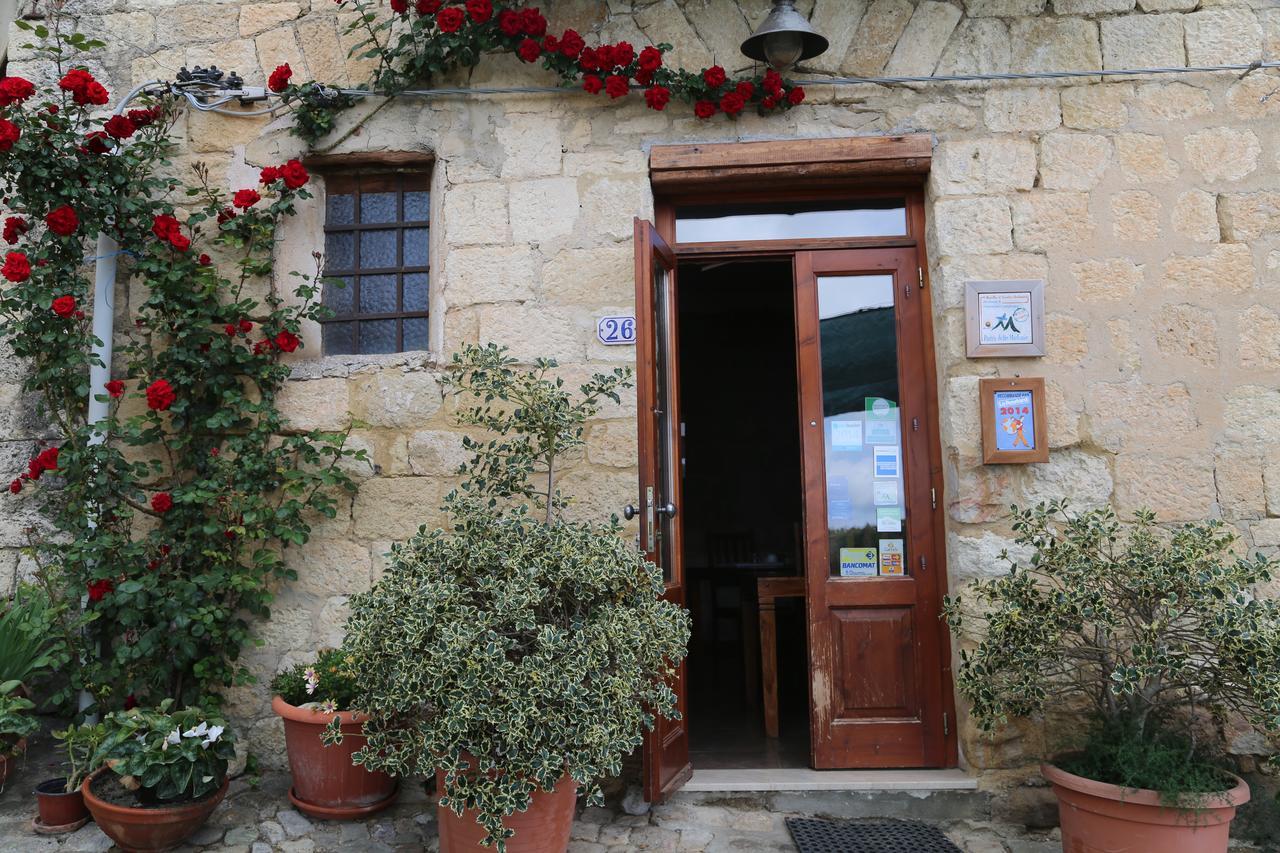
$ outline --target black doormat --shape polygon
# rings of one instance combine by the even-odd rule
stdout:
[[[927,824],[911,822],[886,822],[864,823],[807,818],[786,818],[786,825],[800,853],[962,853],[938,828]]]

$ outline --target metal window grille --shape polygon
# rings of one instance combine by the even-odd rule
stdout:
[[[325,281],[322,300],[335,314],[323,323],[323,350],[326,355],[388,353],[428,349],[429,273],[429,173],[419,171],[337,174],[326,177],[325,254]]]

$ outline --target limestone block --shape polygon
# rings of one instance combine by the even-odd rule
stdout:
[[[867,0],[815,0],[810,23],[819,32],[828,38],[829,47],[827,52],[805,63],[816,71],[833,74],[839,72],[866,10]]]
[[[126,47],[138,50],[149,50],[154,44],[156,33],[156,20],[152,14],[142,11],[116,13],[105,15],[100,18],[101,31],[92,35],[107,43],[107,52]],[[9,50],[11,62],[15,59],[16,50],[11,46]],[[15,41],[11,35],[10,46]],[[93,32],[86,28],[85,32]]]
[[[1256,450],[1233,447],[1219,448],[1215,456],[1215,480],[1218,504],[1223,517],[1230,520],[1263,517],[1266,510],[1263,454]]]
[[[1160,202],[1153,194],[1139,190],[1118,192],[1111,200],[1112,222],[1113,234],[1117,239],[1127,243],[1155,240],[1160,236]]]
[[[329,597],[317,618],[312,639],[313,645],[318,648],[335,648],[341,645],[345,637],[345,625],[350,615],[350,611],[347,595]]]
[[[1228,394],[1224,418],[1224,436],[1229,440],[1244,442],[1253,441],[1257,442],[1280,443],[1280,391],[1273,387],[1249,385],[1236,388]]]
[[[1246,176],[1257,168],[1261,147],[1256,134],[1251,130],[1228,127],[1222,127],[1198,131],[1186,137],[1184,144],[1188,163],[1210,181],[1236,181]]]
[[[479,322],[479,339],[484,342],[493,341],[509,346],[514,357],[529,362],[539,357],[553,358],[566,363],[583,360],[585,353],[585,346],[594,328],[594,321],[584,312],[576,312],[563,307],[528,303],[498,303],[481,307]]]
[[[190,150],[202,153],[214,153],[222,155],[238,146],[246,145],[259,137],[269,120],[265,117],[236,117],[218,113],[190,110],[185,113]]]
[[[946,379],[945,402],[942,408],[941,438],[945,447],[952,448],[962,455],[976,457],[981,455],[981,426],[979,384],[979,376],[960,376]]]
[[[1069,401],[1061,384],[1049,379],[1046,383],[1046,416],[1048,420],[1048,438],[1050,449],[1056,449],[1074,445],[1080,442],[1080,423],[1083,412],[1083,400]]]
[[[986,93],[984,100],[984,121],[989,129],[1000,132],[1052,130],[1061,124],[1061,114],[1058,92],[1052,88],[1033,87],[993,88]]]
[[[566,519],[606,523],[613,515],[621,518],[623,508],[629,504],[638,505],[639,480],[635,473],[613,470],[585,469],[568,472],[558,482],[563,493],[571,497],[572,502],[565,512]],[[624,536],[634,536],[639,522],[633,520],[626,525]]]
[[[201,3],[187,4],[171,3],[156,18],[156,37],[162,45],[180,45],[203,41],[224,40],[228,37],[228,8],[222,5]],[[145,7],[136,11],[147,11]],[[236,13],[231,9],[231,16]]]
[[[430,475],[439,476],[454,475],[460,467],[471,458],[471,454],[463,447],[463,433],[441,430],[424,430],[413,433],[408,440],[407,447],[409,466],[413,475]]]
[[[314,430],[337,431],[345,429],[350,423],[350,404],[347,380],[338,378],[322,378],[303,381],[292,381],[285,383],[278,397],[278,406],[291,429],[304,432]]]
[[[1196,66],[1247,63],[1259,58],[1262,44],[1262,29],[1253,10],[1237,8],[1223,8],[1199,11],[1185,16],[1187,56],[1189,64]]]
[[[937,245],[940,254],[981,254],[991,252],[1008,252],[1012,247],[1012,225],[1008,203],[1005,199],[994,197],[977,197],[977,198],[943,199],[936,202],[934,208],[934,223],[937,233]]]
[[[298,2],[266,2],[262,3],[250,3],[240,7],[239,26],[241,36],[252,36],[285,22],[298,18],[302,12]]]
[[[1028,565],[1032,554],[1030,548],[985,529],[976,537],[949,534],[947,549],[949,576],[953,585],[962,581],[1003,576],[1009,573],[1011,561],[1023,566]]]
[[[1122,258],[1084,261],[1072,265],[1071,272],[1077,284],[1077,293],[1080,299],[1087,301],[1102,301],[1131,300],[1143,282],[1145,266]]]
[[[1084,321],[1074,316],[1063,314],[1051,314],[1046,318],[1047,360],[1051,363],[1069,365],[1078,365],[1088,357],[1087,327]]]
[[[1280,445],[1271,445],[1264,452],[1263,473],[1267,516],[1280,516]]]
[[[635,22],[654,44],[667,43],[673,46],[668,65],[672,67],[683,67],[690,70],[699,70],[714,64],[709,50],[685,16],[684,12],[674,0],[663,0],[637,11],[634,16]]]
[[[1220,222],[1218,218],[1216,195],[1200,190],[1190,190],[1179,195],[1171,214],[1171,223],[1174,229],[1181,237],[1200,242],[1216,242],[1222,237]]]
[[[534,294],[535,254],[528,245],[477,247],[453,249],[446,257],[444,298],[452,306],[530,299]]]
[[[894,124],[899,127],[938,131],[957,130],[970,130],[977,126],[978,120],[972,110],[958,104],[943,102],[934,102],[920,105],[903,124]]]
[[[1044,11],[1046,4],[1046,0],[964,0],[965,10],[968,16],[973,18],[990,17],[1003,17],[1001,18],[1036,16]]]
[[[1156,118],[1172,121],[1191,118],[1211,113],[1214,109],[1212,100],[1208,92],[1198,86],[1176,81],[1164,83],[1149,83],[1138,86],[1137,99],[1142,109]]]
[[[944,49],[937,68],[937,74],[1003,73],[1010,70],[1011,45],[1007,25],[1001,20],[984,18],[970,18],[961,21]]]
[[[948,516],[955,521],[964,524],[988,523],[1001,520],[1007,517],[1013,491],[1014,466],[988,466],[981,464],[980,456],[961,458],[956,467],[955,477],[948,477],[948,484],[954,484],[947,497]]]
[[[636,424],[631,421],[611,421],[594,424],[590,429],[587,439],[587,460],[594,464],[618,468],[633,468],[637,462],[637,439]]]
[[[349,77],[347,50],[342,44],[342,37],[338,30],[337,19],[330,16],[308,16],[295,24],[297,40],[305,58],[307,68],[326,82],[347,85],[365,82]]]
[[[1073,509],[1077,511],[1105,506],[1110,503],[1113,489],[1113,480],[1107,455],[1073,449],[1053,451],[1047,464],[1025,466],[1027,481],[1023,488],[1022,505],[1031,505],[1066,498]]]
[[[1174,455],[1167,453],[1146,453],[1142,454],[1122,454],[1116,457],[1115,500],[1117,512],[1125,518],[1139,509],[1153,510],[1160,522],[1183,522],[1203,519],[1212,515],[1216,501],[1216,492],[1211,461],[1207,454]]]
[[[1131,321],[1123,318],[1115,318],[1108,321],[1107,325],[1112,349],[1115,354],[1114,364],[1122,375],[1135,375],[1141,367],[1141,358]]]
[[[1101,447],[1116,453],[1134,444],[1145,449],[1154,440],[1175,441],[1190,435],[1199,427],[1194,402],[1185,384],[1155,385],[1134,380],[1125,382],[1096,382],[1089,385],[1086,406],[1093,440]],[[1159,435],[1153,434],[1152,428],[1159,424]]]
[[[1280,520],[1266,519],[1253,524],[1251,528],[1255,548],[1274,548],[1280,546]]]
[[[945,140],[935,148],[931,179],[938,194],[972,194],[1031,189],[1035,181],[1037,164],[1035,147],[1032,141],[1007,137],[986,137],[988,138]]]
[[[1040,171],[1041,183],[1046,189],[1085,190],[1094,188],[1110,165],[1112,150],[1111,142],[1104,136],[1092,134],[1058,132],[1049,134],[1042,138],[1040,145]]]
[[[554,116],[540,113],[507,114],[507,122],[495,128],[495,137],[505,152],[501,175],[505,179],[549,176],[560,174],[562,165],[562,151],[560,119]]]
[[[1138,7],[1145,12],[1180,11],[1189,11],[1195,9],[1200,0],[1138,0]]]
[[[1223,244],[1214,246],[1208,254],[1199,256],[1176,255],[1166,260],[1163,266],[1164,282],[1168,286],[1201,290],[1206,297],[1221,293],[1243,292],[1253,287],[1257,276],[1250,247],[1242,244]]]
[[[200,65],[207,67],[217,65],[220,69],[240,72],[248,85],[261,84],[265,81],[265,76],[260,72],[258,54],[254,39],[235,39],[228,41],[219,41],[206,44],[190,44],[185,50],[185,61],[189,66]],[[225,13],[218,10],[219,27],[212,32],[217,33],[226,23]],[[168,69],[161,79],[168,79],[172,77],[172,69]],[[220,7],[203,7],[198,5],[186,7],[192,9],[207,8],[216,10]],[[175,41],[180,44],[188,40],[185,35]]]
[[[1274,233],[1280,229],[1280,192],[1264,191],[1252,193],[1226,193],[1219,197],[1217,211],[1223,239],[1230,241],[1250,241],[1268,233]]]
[[[1053,8],[1055,13],[1059,15],[1092,15],[1106,13],[1126,12],[1133,9],[1135,5],[1135,0],[1053,0]]]
[[[1093,239],[1095,228],[1089,209],[1087,193],[1034,191],[1017,196],[1013,206],[1013,220],[1017,249],[1024,251],[1045,251],[1065,246],[1085,246]]]
[[[272,610],[270,620],[254,622],[254,633],[263,643],[263,648],[269,652],[280,654],[290,650],[298,650],[306,648],[312,621],[312,614],[309,609],[297,606],[292,607],[282,606],[279,602]]]
[[[442,407],[442,391],[434,376],[426,371],[405,372],[393,367],[358,377],[352,390],[353,412],[358,419],[373,427],[391,427],[396,428],[419,427]]]
[[[1093,21],[1081,18],[1063,18],[1040,17],[1018,19],[1011,24],[1012,66],[1020,70],[1035,71],[1089,70],[1100,68],[1102,61],[1097,24]]]
[[[647,176],[631,177],[607,177],[588,182],[581,190],[583,220],[590,223],[593,235],[628,241],[633,235],[635,216],[649,218],[652,214],[652,194]]]
[[[286,564],[298,573],[298,579],[293,586],[297,592],[325,597],[337,594],[348,595],[367,590],[371,584],[371,562],[368,546],[348,539],[341,539],[313,537],[305,545],[287,548],[284,552]]]
[[[1213,315],[1200,306],[1184,304],[1162,306],[1151,319],[1157,346],[1163,356],[1187,358],[1205,365],[1217,364],[1219,350],[1217,322]]]
[[[1238,321],[1239,329],[1238,358],[1240,366],[1244,368],[1274,369],[1280,366],[1280,314],[1262,305],[1253,305],[1240,314]]]
[[[288,766],[286,747],[283,728],[278,717],[273,715],[256,720],[249,726],[246,738],[250,750],[258,759],[262,766],[276,770],[283,770]],[[239,730],[244,730],[242,725]]]
[[[1134,14],[1101,20],[1101,41],[1105,69],[1124,69],[1166,67],[1180,67],[1186,65],[1182,19],[1180,15]]]
[[[684,5],[684,14],[711,56],[712,61],[728,69],[740,67],[746,62],[740,48],[741,44],[750,36],[752,31],[747,22],[740,3],[735,0],[689,0]]]
[[[1083,130],[1123,127],[1128,121],[1128,104],[1133,98],[1133,88],[1127,84],[1093,84],[1066,89],[1061,93],[1062,120],[1065,126]]]
[[[1275,96],[1278,83],[1277,78],[1270,74],[1257,73],[1246,77],[1233,84],[1228,90],[1227,102],[1231,110],[1236,116],[1246,119],[1256,119],[1277,116],[1280,112],[1280,99]]]
[[[903,76],[926,75],[932,73],[938,64],[944,49],[962,15],[959,8],[949,3],[924,0],[916,8],[885,67],[886,74],[890,76]]]
[[[626,305],[634,301],[634,249],[627,244],[587,249],[566,249],[554,255],[542,268],[540,299],[547,302],[587,305]]]
[[[378,539],[405,540],[414,535],[420,526],[434,524],[438,514],[437,510],[451,486],[449,480],[435,477],[399,477],[395,478],[374,478],[362,484],[354,503],[354,533],[360,539]]]
[[[291,26],[282,26],[263,33],[255,37],[261,70],[264,77],[269,77],[276,67],[288,63],[295,72],[295,81],[304,72],[312,76],[307,68],[305,58],[298,44],[295,32]]]
[[[1165,141],[1162,137],[1150,134],[1136,133],[1120,133],[1115,138],[1115,147],[1117,158],[1128,182],[1142,185],[1173,180],[1179,173],[1178,165],[1169,155]]]
[[[448,187],[444,192],[443,223],[451,247],[458,246],[510,242],[511,230],[508,212],[508,190],[506,184],[495,182],[457,185]]]
[[[576,180],[571,178],[550,178],[538,180],[515,182],[510,187],[510,211],[513,241],[528,242],[536,243],[571,234],[574,228],[580,208]]]
[[[1280,8],[1273,7],[1256,10],[1263,30],[1264,44],[1264,55],[1271,58],[1280,54]]]
[[[842,73],[852,76],[876,76],[883,71],[913,14],[913,5],[905,0],[872,0],[861,20],[851,49],[841,67]]]
[[[932,271],[931,280],[935,291],[942,294],[941,305],[948,308],[962,308],[964,304],[966,282],[972,280],[998,280],[1049,279],[1049,263],[1043,255],[1015,253],[1002,255],[955,255],[943,257]]]
[[[542,8],[549,22],[549,31],[558,34],[571,28],[583,33],[593,32],[603,24],[609,13],[608,4],[602,0],[558,0],[554,3],[543,4]]]

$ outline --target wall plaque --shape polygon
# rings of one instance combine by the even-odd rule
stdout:
[[[983,460],[984,464],[1047,462],[1049,457],[1045,395],[1045,382],[1043,378],[1024,379],[980,379],[980,396]]]
[[[970,358],[995,357],[1026,357],[1043,356],[1045,352],[1043,280],[1021,280],[1017,281],[967,281],[965,293],[967,354]]]

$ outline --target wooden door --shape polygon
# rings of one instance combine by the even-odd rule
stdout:
[[[679,408],[675,255],[651,222],[635,219],[639,492],[640,543],[648,558],[661,568],[665,583],[664,598],[683,607],[686,603],[682,562],[682,524],[679,467]],[[680,719],[659,718],[654,729],[646,733],[643,752],[646,800],[660,803],[686,782],[692,773],[687,722],[687,668],[682,661],[674,688],[678,698]]]
[[[815,768],[943,767],[947,762],[948,721],[943,688],[948,670],[940,611],[942,559],[937,545],[942,526],[936,510],[934,386],[928,316],[914,247],[798,252],[795,257],[798,370],[803,461],[808,626],[810,655],[812,761]]]

